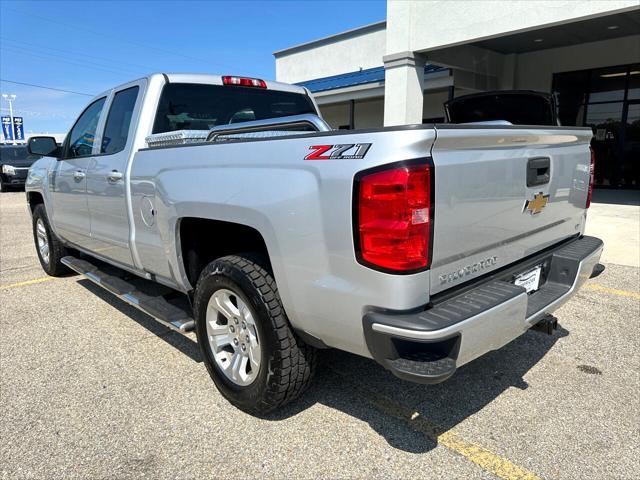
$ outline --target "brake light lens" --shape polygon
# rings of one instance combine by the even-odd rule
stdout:
[[[266,82],[263,80],[255,78],[244,77],[230,76],[223,76],[222,79],[224,85],[230,85],[250,87],[259,88],[267,88]]]
[[[357,179],[357,222],[356,227],[358,256],[361,263],[387,270],[398,272],[406,272],[423,269],[429,267],[430,237],[432,216],[431,191],[432,170],[426,163],[417,165],[404,165],[391,169],[363,175]]]
[[[594,181],[595,163],[595,151],[590,147],[591,158],[590,156],[590,175],[589,182],[588,191],[585,208],[589,208],[591,203],[593,190]]]

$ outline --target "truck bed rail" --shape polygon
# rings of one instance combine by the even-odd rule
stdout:
[[[208,142],[220,142],[233,139],[252,138],[264,138],[317,132],[332,131],[331,127],[319,116],[311,114],[283,117],[251,121],[214,127],[208,131],[204,130],[180,130],[149,135],[145,139],[149,148]]]
[[[306,133],[310,132],[331,131],[330,127],[320,116],[309,114],[243,122],[240,124],[220,125],[213,128],[209,132],[206,141],[212,142],[228,140],[232,138],[255,137],[255,135],[246,135],[262,132],[267,133],[260,136],[277,136],[285,134]]]

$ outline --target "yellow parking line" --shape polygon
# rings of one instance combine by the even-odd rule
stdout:
[[[539,476],[525,469],[479,445],[465,441],[452,430],[446,430],[430,421],[416,412],[388,399],[376,396],[371,397],[372,392],[365,393],[375,406],[382,412],[405,422],[413,429],[423,434],[438,444],[446,447],[474,463],[486,471],[506,480],[540,480]]]
[[[506,480],[540,480],[539,476],[515,464],[509,460],[483,447],[463,439],[452,429],[448,430],[424,417],[420,413],[408,408],[393,400],[381,396],[376,392],[361,385],[354,385],[346,375],[330,367],[330,371],[350,384],[354,389],[365,401],[369,402],[382,413],[404,422],[411,428],[437,443],[468,459],[484,470]]]
[[[35,279],[19,282],[11,284],[4,285],[0,285],[0,290],[16,288],[45,282],[54,279],[54,277],[43,277]]]
[[[540,480],[539,476],[515,464],[509,460],[481,446],[462,439],[453,429],[447,430],[432,422],[415,411],[411,410],[392,400],[378,396],[374,392],[364,391],[363,395],[380,411],[397,419],[404,421],[411,428],[421,433],[432,440],[466,458],[486,471],[506,480]],[[583,288],[631,298],[640,299],[640,293],[610,288],[595,284],[585,284]],[[53,280],[53,277],[43,277],[35,279],[6,285],[0,285],[0,290],[15,288],[31,285]],[[344,375],[332,369],[331,370],[346,379]],[[356,389],[362,390],[362,386]]]
[[[437,440],[439,444],[443,445],[468,459],[486,471],[490,472],[502,479],[511,480],[540,480],[539,476],[488,450],[480,446],[465,441],[459,438],[456,433],[451,430],[440,435]]]
[[[631,291],[617,289],[606,287],[596,284],[590,284],[583,285],[583,288],[591,290],[602,291],[600,292],[621,296],[628,297],[640,300],[640,293]]]

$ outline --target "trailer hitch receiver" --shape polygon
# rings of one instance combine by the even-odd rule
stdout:
[[[534,325],[533,324],[532,330],[540,331],[551,336],[558,327],[558,323],[557,318],[550,314],[547,315]]]

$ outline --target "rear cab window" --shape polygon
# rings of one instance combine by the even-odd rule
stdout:
[[[172,83],[164,86],[159,103],[153,129],[153,134],[181,130],[208,130],[216,126],[295,115],[317,113],[311,99],[305,94],[249,87],[179,83]]]
[[[101,153],[106,154],[114,154],[123,150],[126,146],[130,125],[139,91],[139,87],[135,86],[117,92],[113,99],[107,119],[103,136],[101,148]]]

